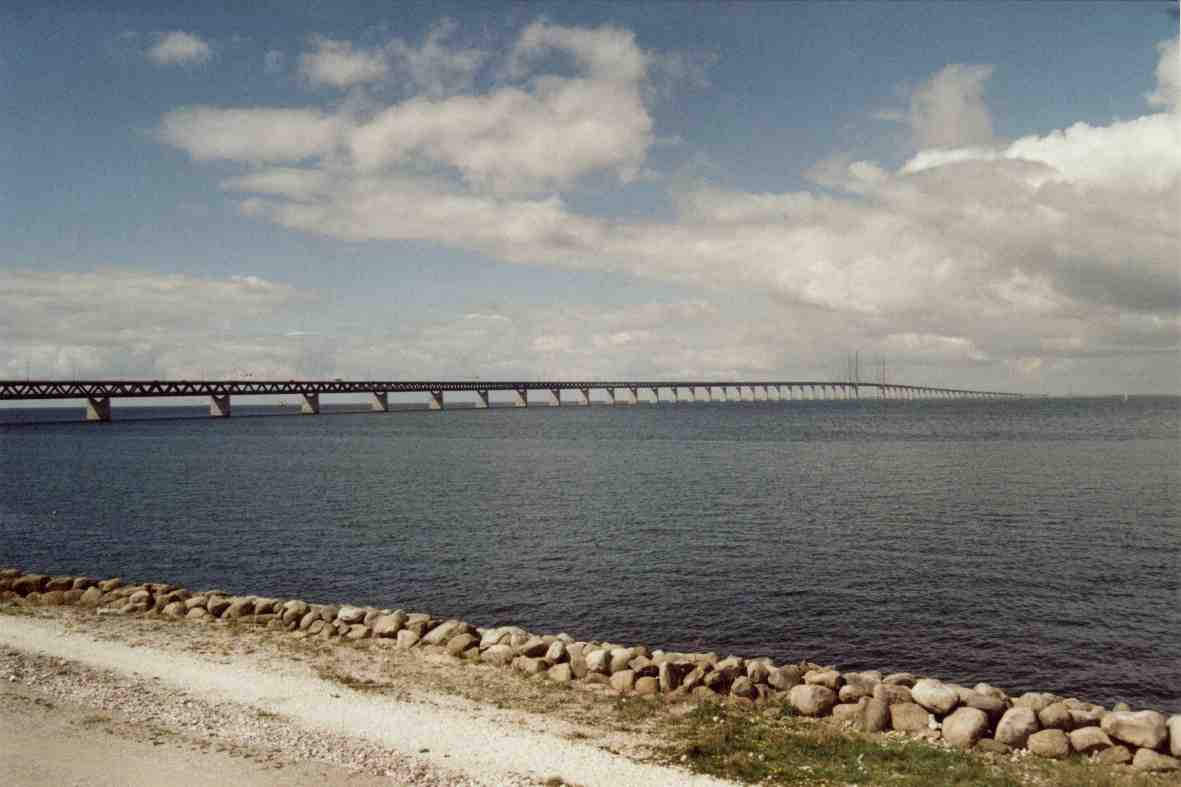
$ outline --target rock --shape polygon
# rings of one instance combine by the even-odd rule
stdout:
[[[237,598],[233,599],[222,615],[230,619],[237,619],[254,613],[254,603],[252,598]]]
[[[630,668],[630,663],[637,655],[633,649],[629,648],[615,648],[610,651],[610,662],[609,669],[611,673]]]
[[[397,633],[396,638],[397,647],[401,649],[409,649],[418,643],[421,638],[415,631],[408,629],[402,629]]]
[[[801,684],[793,687],[789,695],[789,702],[801,715],[817,717],[825,715],[836,703],[836,693],[826,686]]]
[[[1126,746],[1115,744],[1112,747],[1102,751],[1095,755],[1095,760],[1101,764],[1110,765],[1120,765],[1132,763],[1133,757],[1131,752]]]
[[[321,619],[325,622],[334,626],[338,622],[343,622],[338,620],[339,608],[333,605],[310,605],[310,611],[318,612]],[[421,635],[426,632],[421,630],[417,632]],[[425,622],[423,627],[425,629]]]
[[[299,600],[287,601],[282,607],[283,611],[281,617],[282,622],[285,624],[301,620],[310,610],[309,605],[305,602]]]
[[[517,648],[517,654],[531,658],[539,658],[545,655],[549,646],[541,637],[533,636]]]
[[[65,576],[56,576],[49,579],[46,583],[43,592],[64,591],[72,589],[75,577]]]
[[[478,638],[473,634],[464,632],[456,635],[446,642],[445,648],[446,652],[450,655],[458,657],[470,648],[478,646]]]
[[[568,658],[566,644],[560,640],[556,640],[550,644],[544,655],[545,660],[552,664],[557,664],[565,662]]]
[[[406,623],[407,617],[405,613],[399,610],[390,614],[378,616],[373,622],[373,632],[375,637],[382,638],[394,638]]]
[[[858,726],[862,731],[871,733],[880,732],[889,729],[891,723],[890,706],[878,699],[868,699],[864,705],[862,714],[858,722]]]
[[[1070,712],[1072,719],[1073,726],[1079,728],[1098,725],[1107,712],[1102,706],[1094,705],[1085,705],[1081,707],[1071,707]]]
[[[1027,692],[1013,700],[1013,706],[1018,707],[1027,707],[1037,713],[1046,707],[1058,701],[1058,696],[1049,693]]]
[[[657,678],[653,677],[643,677],[636,680],[635,684],[634,691],[637,696],[645,696],[656,695],[659,691],[659,683]]]
[[[1065,732],[1060,729],[1045,729],[1030,735],[1026,742],[1026,746],[1032,753],[1044,758],[1053,759],[1063,759],[1069,756],[1071,749],[1070,739]]]
[[[1118,702],[1112,707],[1112,711],[1117,712],[1129,712],[1132,710],[1129,704],[1125,702]]]
[[[495,644],[482,651],[481,656],[482,661],[499,666],[503,666],[511,662],[514,655],[514,650],[510,645],[504,644]]]
[[[997,754],[1009,754],[1013,748],[1006,744],[991,738],[981,738],[975,745],[976,750],[988,753]]]
[[[805,684],[822,686],[836,692],[842,683],[842,678],[840,673],[834,670],[813,670],[806,673],[803,678]]]
[[[49,580],[48,576],[37,574],[28,574],[14,579],[12,583],[12,591],[23,597],[31,593],[40,593],[44,591]]]
[[[727,686],[740,676],[744,676],[746,672],[745,665],[745,660],[737,656],[730,656],[714,664],[714,670],[722,684]]]
[[[948,715],[959,703],[959,696],[953,689],[937,680],[925,678],[917,681],[911,689],[911,694],[915,703],[940,716]]]
[[[690,692],[699,687],[703,687],[703,683],[707,668],[705,665],[697,665],[692,668],[681,680],[680,688],[685,691]]]
[[[207,610],[202,607],[195,607],[188,610],[185,616],[187,619],[195,621],[202,621],[211,619],[211,617],[207,611]]]
[[[1073,730],[1069,734],[1072,749],[1083,754],[1092,754],[1112,747],[1113,743],[1107,734],[1099,727],[1091,726]]]
[[[610,672],[611,659],[610,652],[604,649],[596,649],[587,654],[586,661],[588,671],[595,673],[606,674]]]
[[[336,619],[343,623],[351,625],[362,622],[366,613],[364,609],[347,605],[340,608],[336,615]]]
[[[515,634],[528,635],[523,629],[513,626],[502,626],[485,630],[481,635],[480,646],[482,650],[509,640]]]
[[[753,699],[757,693],[752,682],[748,677],[743,676],[736,678],[731,687],[731,694],[736,697],[741,697],[749,699]]]
[[[183,603],[174,601],[163,608],[162,613],[166,616],[172,618],[183,618],[187,614],[187,610],[184,607]]]
[[[1181,757],[1181,714],[1170,716],[1166,724],[1169,735],[1170,747],[1170,754],[1175,757]]]
[[[907,687],[913,686],[915,682],[915,677],[910,673],[903,672],[887,675],[882,681],[882,683],[890,685],[906,686]]]
[[[301,630],[309,630],[312,624],[317,621],[324,622],[320,615],[319,610],[311,609],[298,621],[298,628]]]
[[[844,724],[857,725],[863,715],[865,703],[859,702],[852,703],[842,703],[834,705],[831,712],[832,718],[835,722]]]
[[[322,620],[316,619],[311,622],[306,631],[309,636],[312,636],[320,634],[328,624]]]
[[[621,693],[626,693],[633,690],[635,682],[635,672],[629,669],[626,669],[612,674],[610,678],[610,686],[617,691]]]
[[[980,710],[986,713],[991,724],[995,724],[1001,717],[1007,708],[1004,701],[994,696],[978,692],[974,690],[960,697],[962,705]]]
[[[884,682],[874,688],[873,693],[874,698],[888,705],[900,704],[913,702],[911,691],[908,687],[897,684],[889,684]]]
[[[685,678],[696,669],[691,661],[664,661],[659,664],[657,675],[662,692],[670,692],[680,688]]]
[[[207,596],[203,594],[199,594],[190,598],[183,602],[187,610],[190,610],[198,607],[205,608],[207,600]]]
[[[1073,718],[1067,705],[1062,702],[1056,702],[1047,706],[1037,713],[1039,722],[1043,729],[1057,729],[1068,731],[1074,727]]]
[[[942,723],[943,739],[952,745],[964,749],[969,749],[984,736],[988,729],[989,723],[988,715],[980,709],[965,706],[957,709],[945,718]]]
[[[1181,770],[1181,760],[1146,748],[1140,748],[1135,754],[1131,765],[1136,771],[1161,772]]]
[[[228,609],[231,603],[229,599],[223,596],[211,596],[207,598],[205,609],[214,617],[221,617],[224,612]]]
[[[774,688],[781,691],[787,691],[794,687],[802,683],[802,674],[799,669],[793,666],[787,666],[779,668],[773,668],[768,671],[767,683]]]
[[[530,657],[518,655],[513,661],[514,668],[529,675],[536,675],[545,672],[550,667],[544,660],[539,657]]]
[[[74,580],[70,589],[75,590],[85,590],[97,585],[97,581],[95,579],[88,577],[79,577]]]
[[[350,640],[358,640],[370,638],[372,633],[368,627],[360,623],[349,625],[347,632],[343,635]]]
[[[132,604],[150,604],[152,600],[152,595],[147,589],[141,589],[130,594],[126,601]],[[224,605],[219,612],[213,614],[219,615],[229,604],[227,599]]]
[[[45,606],[60,606],[64,605],[66,601],[65,596],[65,592],[60,590],[52,590],[41,594],[40,603]]]
[[[1165,717],[1157,711],[1146,710],[1137,712],[1126,711],[1108,713],[1102,720],[1101,727],[1111,738],[1143,748],[1156,749],[1164,742],[1168,733]]]
[[[453,637],[463,633],[474,633],[474,629],[462,621],[456,620],[448,620],[431,629],[422,639],[424,643],[430,645],[444,645]]]
[[[570,665],[567,663],[559,663],[549,668],[547,672],[547,677],[553,682],[565,685],[572,682],[573,677]]]
[[[88,606],[98,606],[101,602],[104,593],[97,587],[92,586],[84,591],[78,603]]]
[[[106,593],[112,592],[117,589],[123,586],[124,582],[119,576],[105,580],[101,581],[98,584],[99,589]]]
[[[995,739],[1014,748],[1024,748],[1028,737],[1039,730],[1039,725],[1036,714],[1032,709],[1026,706],[1017,706],[1007,710],[997,725]]]
[[[929,729],[931,718],[930,714],[924,707],[912,702],[890,705],[891,726],[895,730],[906,732],[916,732]]]

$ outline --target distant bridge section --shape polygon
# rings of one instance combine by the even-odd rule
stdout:
[[[609,405],[633,405],[641,403],[641,392],[651,391],[654,403],[779,401],[863,399],[983,399],[1022,398],[1022,394],[964,389],[863,382],[804,380],[780,381],[648,381],[644,380],[574,381],[356,381],[335,379],[328,381],[190,380],[0,381],[0,401],[86,400],[86,420],[110,421],[112,398],[209,397],[211,417],[231,416],[231,397],[296,395],[302,397],[301,413],[319,414],[321,395],[346,394],[370,394],[372,410],[384,412],[389,410],[388,394],[425,393],[430,409],[443,410],[447,393],[467,392],[476,394],[476,408],[489,408],[492,392],[511,392],[513,406],[529,407],[531,393],[540,393],[543,405],[556,406],[563,404],[563,392],[568,394],[565,404],[590,406],[592,391],[604,391]]]

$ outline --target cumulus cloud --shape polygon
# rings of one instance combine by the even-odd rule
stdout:
[[[182,30],[156,34],[156,43],[146,51],[150,60],[162,65],[199,65],[208,62],[212,56],[212,49],[206,41],[197,35]]]
[[[421,45],[416,46],[400,39],[393,40],[388,48],[394,71],[412,83],[415,92],[434,98],[438,98],[466,91],[471,87],[477,71],[488,57],[487,52],[473,47],[452,46],[450,42],[458,28],[455,21],[444,19],[430,29]]]
[[[289,286],[249,274],[217,279],[175,274],[150,273],[121,268],[109,268],[89,272],[53,273],[19,269],[0,270],[0,332],[7,338],[0,350],[0,377],[24,377],[27,372],[42,377],[126,374],[161,376],[200,376],[202,366],[228,374],[236,366],[256,361],[261,369],[276,364],[276,349],[257,336],[257,323],[308,297]],[[215,359],[219,346],[236,345],[240,350]],[[247,346],[255,348],[248,353],[240,351]]]
[[[984,99],[984,86],[994,70],[990,65],[951,64],[939,71],[913,93],[906,118],[916,148],[937,148],[990,143],[993,138],[991,117]]]
[[[1161,54],[1156,73],[1157,84],[1155,90],[1146,97],[1149,103],[1154,106],[1170,108],[1174,111],[1181,110],[1181,38],[1176,38],[1170,41],[1163,42],[1158,45],[1158,50]]]
[[[225,180],[225,189],[241,193],[243,213],[295,229],[350,240],[423,240],[475,251],[507,261],[603,271],[694,286],[713,292],[756,292],[776,306],[768,335],[735,335],[720,343],[695,332],[699,354],[662,325],[607,325],[586,343],[564,329],[526,335],[518,321],[496,327],[523,346],[579,369],[594,369],[594,347],[641,348],[643,362],[661,369],[750,371],[783,367],[786,341],[798,356],[812,339],[827,350],[862,348],[938,369],[943,362],[1036,376],[1115,354],[1146,358],[1178,346],[1181,283],[1176,274],[1176,250],[1181,247],[1176,211],[1181,192],[1181,116],[1169,111],[1103,125],[1082,123],[998,145],[982,98],[990,67],[955,65],[941,70],[916,91],[907,118],[922,148],[897,171],[850,155],[830,158],[808,173],[827,190],[755,193],[697,184],[670,193],[677,214],[670,220],[617,220],[579,213],[565,195],[587,176],[626,178],[643,164],[654,133],[644,88],[652,59],[625,30],[562,27],[540,23],[525,28],[509,55],[503,80],[473,95],[416,96],[371,112],[201,108],[169,113],[161,136],[196,157],[271,164]],[[489,321],[460,320],[465,336]]]
[[[300,71],[311,85],[324,85],[341,88],[382,79],[390,71],[385,53],[378,50],[355,49],[350,42],[334,40],[317,36],[313,41],[315,51],[300,56]]]

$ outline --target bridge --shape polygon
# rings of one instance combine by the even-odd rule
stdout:
[[[198,380],[0,381],[0,401],[86,400],[86,420],[110,422],[112,398],[209,397],[211,417],[231,416],[231,397],[296,395],[302,397],[301,413],[319,414],[321,395],[364,394],[371,396],[371,409],[382,412],[389,411],[389,394],[423,393],[431,410],[443,410],[447,393],[474,392],[476,408],[489,408],[493,391],[510,393],[513,406],[528,407],[531,393],[541,393],[545,406],[563,405],[563,393],[570,394],[565,403],[589,407],[592,391],[604,391],[609,405],[639,405],[642,391],[651,391],[654,403],[773,401],[852,399],[982,399],[1021,398],[1022,394],[937,387],[866,382],[801,380],[785,381],[709,381],[693,380],[665,381],[621,380],[605,381],[369,381],[336,379],[272,381],[248,380]]]

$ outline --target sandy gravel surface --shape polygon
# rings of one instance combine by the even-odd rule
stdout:
[[[644,750],[643,736],[570,720],[592,717],[571,693],[557,699],[574,713],[529,713],[495,701],[486,684],[502,679],[489,670],[436,663],[407,654],[337,651],[305,653],[280,640],[200,626],[135,619],[105,619],[92,613],[49,610],[35,614],[0,614],[0,773],[16,774],[15,784],[318,784],[517,785],[545,783],[591,785],[718,785],[724,782],[632,759]],[[330,678],[336,668],[348,669],[349,682]],[[369,669],[375,680],[357,678]],[[459,691],[441,691],[441,682]]]

